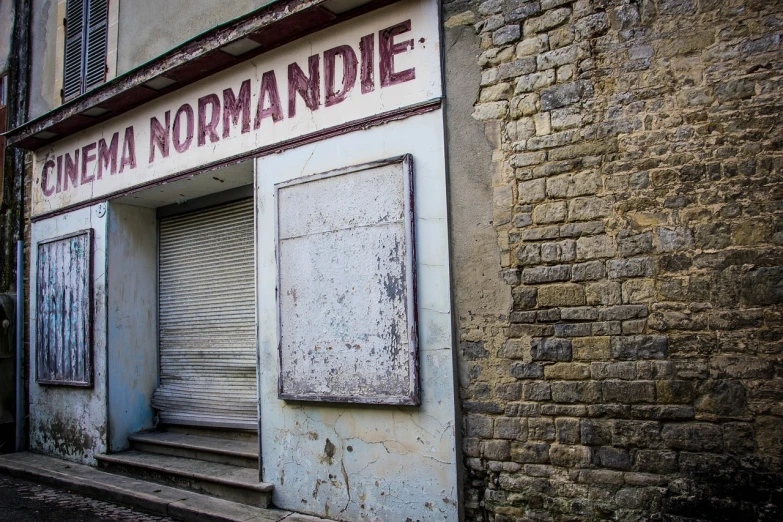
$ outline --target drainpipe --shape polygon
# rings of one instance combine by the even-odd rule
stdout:
[[[25,450],[25,420],[26,416],[25,399],[24,348],[24,269],[25,197],[24,152],[18,149],[13,150],[13,167],[14,177],[19,183],[18,225],[16,275],[16,325],[15,382],[16,386],[15,417],[15,450],[19,452]],[[11,126],[15,128],[27,121],[28,111],[30,64],[30,46],[31,0],[22,0],[15,3],[15,16],[11,46],[9,74],[9,87],[13,88],[13,97],[8,100],[13,106],[9,106],[9,113],[12,119]]]
[[[16,378],[15,432],[15,452],[24,451],[24,403],[24,388],[23,369],[24,347],[24,250],[23,231],[23,224],[20,224],[20,238],[17,242],[16,287],[16,370],[15,374]]]

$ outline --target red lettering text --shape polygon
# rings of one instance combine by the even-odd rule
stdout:
[[[383,30],[379,31],[379,50],[380,58],[379,65],[381,81],[381,86],[385,87],[401,83],[415,79],[415,68],[411,68],[400,72],[394,72],[394,56],[414,47],[414,43],[413,39],[407,40],[403,42],[393,43],[394,36],[407,32],[411,30],[411,19]]]
[[[353,88],[356,80],[358,60],[355,53],[351,47],[347,45],[343,45],[324,51],[325,106],[331,106],[336,104],[342,102]],[[340,55],[343,65],[342,85],[339,91],[335,92],[335,79],[336,57]]]
[[[155,158],[155,151],[156,147],[160,149],[161,153],[164,158],[169,156],[169,149],[170,117],[170,111],[166,111],[164,116],[165,126],[164,128],[155,116],[150,119],[150,142],[149,163],[153,163]]]
[[[289,100],[288,115],[289,119],[295,116],[296,112],[296,98],[297,92],[303,99],[307,107],[312,111],[317,110],[320,104],[320,87],[319,58],[318,54],[308,57],[309,79],[301,69],[298,64],[293,63],[288,66]]]
[[[98,165],[97,178],[102,179],[104,168],[109,169],[110,174],[113,175],[117,173],[117,164],[118,142],[119,133],[115,132],[113,135],[109,147],[104,139],[99,139],[98,152]]]
[[[210,142],[214,143],[220,140],[216,130],[220,117],[220,110],[221,106],[219,97],[215,94],[210,94],[198,99],[198,146],[202,146],[206,144],[206,137],[209,136]],[[210,119],[207,123],[207,106],[210,107]]]
[[[222,120],[223,126],[223,139],[228,138],[230,134],[231,123],[237,125],[241,115],[241,134],[249,132],[250,128],[250,114],[251,92],[250,79],[247,79],[241,84],[238,97],[235,96],[233,90],[230,88],[223,90],[223,116]]]
[[[51,172],[55,167],[55,162],[52,160],[48,160],[44,165],[42,172],[41,181],[42,191],[46,197],[52,196],[55,190],[55,187],[48,188],[48,184],[49,176]]]
[[[194,134],[194,112],[192,108],[189,104],[183,104],[177,111],[175,116],[173,130],[173,135],[172,139],[175,150],[179,153],[185,152],[190,146],[192,142]],[[184,114],[186,120],[185,125],[185,140],[181,142],[181,119]]]

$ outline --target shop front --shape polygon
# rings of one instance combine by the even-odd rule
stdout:
[[[257,481],[273,488],[271,501],[280,508],[348,520],[458,520],[455,393],[449,266],[439,10],[437,2],[405,0],[366,13],[261,54],[76,133],[62,136],[34,152],[30,262],[30,449],[91,465],[125,454],[138,432],[198,433],[257,443]]]

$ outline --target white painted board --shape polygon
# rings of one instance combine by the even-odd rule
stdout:
[[[415,405],[419,403],[414,264],[412,198],[412,158],[405,156],[299,179],[277,186],[280,359],[279,397],[285,399],[338,402]]]

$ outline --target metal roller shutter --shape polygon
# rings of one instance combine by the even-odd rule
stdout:
[[[249,429],[257,429],[256,350],[253,209],[252,199],[161,220],[159,234],[159,321],[160,343],[160,385],[153,396],[153,406],[159,410],[161,422]]]

